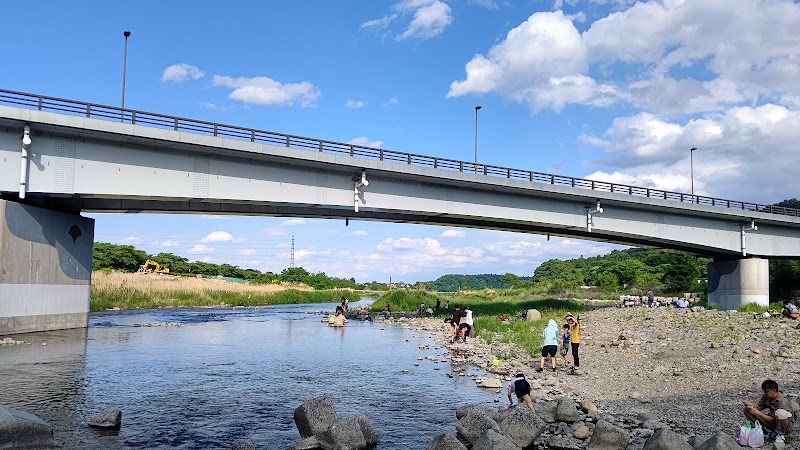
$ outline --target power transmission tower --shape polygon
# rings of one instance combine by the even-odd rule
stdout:
[[[295,266],[295,240],[293,235],[292,237],[290,259],[290,268],[294,268]]]

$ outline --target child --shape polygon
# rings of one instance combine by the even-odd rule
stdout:
[[[540,365],[536,372],[543,372],[545,360],[549,355],[551,362],[551,368],[554,373],[556,370],[556,358],[557,348],[559,340],[558,329],[556,321],[552,319],[550,319],[547,326],[543,332],[543,345],[541,353]]]
[[[577,318],[570,313],[568,313],[565,318],[568,325],[570,325],[570,342],[573,360],[573,365],[570,370],[570,373],[576,373],[579,369],[579,357],[580,335],[580,323],[579,318]]]
[[[562,328],[563,330],[561,337],[562,338],[562,342],[561,346],[560,353],[563,358],[564,362],[564,366],[565,368],[569,366],[569,360],[568,355],[570,348],[570,328],[569,324],[564,324]]]

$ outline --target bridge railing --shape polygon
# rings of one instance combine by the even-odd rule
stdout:
[[[490,176],[636,196],[750,211],[800,217],[800,210],[796,209],[688,194],[538,172],[401,152],[254,129],[129,109],[0,89],[0,104],[125,123],[254,142],[395,163]]]

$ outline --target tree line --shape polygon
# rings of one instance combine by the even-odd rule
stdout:
[[[262,272],[255,269],[245,269],[229,264],[217,264],[199,261],[190,261],[186,258],[170,253],[160,253],[153,255],[129,245],[117,245],[103,242],[94,244],[93,259],[93,271],[112,270],[127,272],[134,272],[148,260],[155,261],[163,267],[167,267],[172,275],[186,275],[219,276],[244,279],[255,284],[267,284],[275,282],[284,282],[303,283],[317,289],[348,289],[388,290],[388,284],[375,282],[357,284],[354,278],[347,279],[331,277],[322,272],[312,274],[302,267],[295,267],[287,268],[279,273],[267,272]]]

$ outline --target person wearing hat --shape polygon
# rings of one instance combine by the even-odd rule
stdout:
[[[531,412],[535,412],[530,395],[530,386],[523,373],[518,373],[508,384],[508,389],[507,393],[510,407],[513,407],[512,392],[518,397],[518,405],[524,402]]]
[[[570,371],[574,373],[577,370],[579,370],[579,357],[580,335],[580,324],[578,319],[569,312],[566,316],[566,321],[570,326],[570,336],[571,350],[573,358],[573,365]]]

